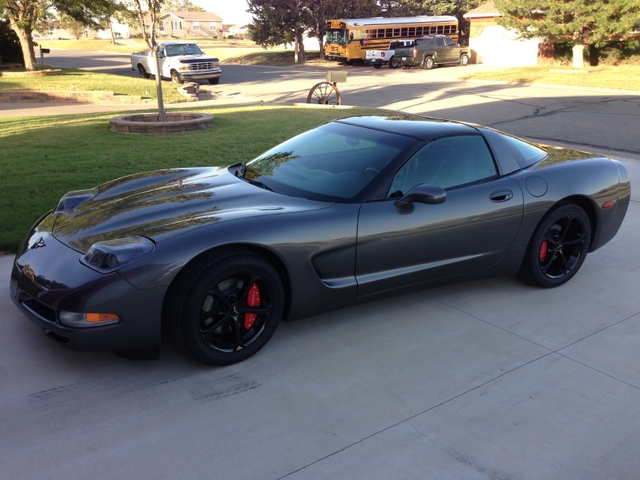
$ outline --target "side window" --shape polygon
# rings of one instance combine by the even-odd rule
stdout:
[[[436,40],[436,44],[438,47],[442,47],[445,46],[444,38],[440,37],[437,37]]]
[[[396,173],[387,197],[396,197],[406,194],[410,189],[419,184],[429,184],[439,186],[445,189],[467,184],[497,176],[497,171],[491,153],[482,136],[478,135],[459,135],[433,140],[424,146],[408,161]]]
[[[444,40],[447,47],[454,45],[455,41],[448,37],[447,36]]]

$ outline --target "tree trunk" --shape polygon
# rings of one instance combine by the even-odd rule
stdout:
[[[318,35],[319,51],[319,58],[320,60],[324,60],[324,35],[320,34]],[[319,27],[317,32],[321,32],[322,31]]]
[[[109,24],[111,37],[112,45],[116,45],[115,36],[115,34],[113,28],[113,24],[110,16],[108,20]]]
[[[303,41],[302,34],[301,32],[300,32],[296,34],[296,40],[298,52],[298,59],[300,63],[306,63],[306,54]]]
[[[166,114],[164,105],[163,100],[163,96],[161,78],[161,73],[158,59],[157,54],[157,45],[152,49],[155,68],[156,75],[155,75],[157,95],[159,115],[159,120],[162,122],[166,122]]]
[[[22,50],[25,68],[28,71],[33,71],[37,70],[35,52],[33,42],[31,29],[25,29],[18,27],[11,17],[10,18],[11,28],[14,30],[18,37]]]

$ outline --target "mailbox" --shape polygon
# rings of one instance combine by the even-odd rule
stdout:
[[[334,83],[339,82],[343,83],[347,81],[347,72],[333,71],[328,71],[326,75],[326,81],[330,83]]]

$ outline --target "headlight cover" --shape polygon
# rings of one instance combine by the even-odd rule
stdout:
[[[92,189],[71,191],[65,194],[60,200],[54,212],[55,213],[61,213],[67,215],[73,214],[81,204],[95,197],[98,193],[98,188],[94,188]]]
[[[137,235],[124,238],[100,242],[92,245],[85,255],[82,257],[81,262],[87,266],[101,273],[110,273],[133,261],[146,255],[152,252],[154,248],[154,243],[150,240],[144,237]]]

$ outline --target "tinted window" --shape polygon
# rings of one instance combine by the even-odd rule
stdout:
[[[395,159],[415,146],[417,141],[411,138],[339,123],[331,123],[300,135],[272,149],[248,164],[245,176],[249,181],[259,181],[274,191],[287,195],[320,200],[347,200],[352,199],[365,189]]]
[[[478,135],[461,135],[437,139],[425,145],[397,172],[392,183],[388,196],[395,197],[406,194],[411,188],[422,183],[440,186],[445,189],[478,181],[497,176],[497,170],[490,151],[483,138]]]
[[[505,134],[504,136],[512,151],[523,168],[531,165],[542,159],[547,155],[545,151],[533,145],[522,140]]]

